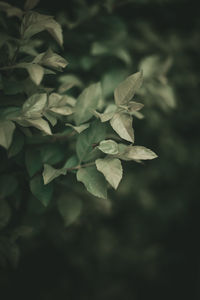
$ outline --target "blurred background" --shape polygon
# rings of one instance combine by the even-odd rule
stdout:
[[[129,75],[142,68],[144,72],[144,84],[135,100],[145,104],[143,111],[144,117],[135,118],[134,125],[137,145],[144,145],[157,153],[159,158],[144,164],[124,163],[124,177],[118,191],[109,193],[110,197],[108,201],[93,198],[85,192],[80,196],[77,191],[66,189],[67,197],[80,197],[83,205],[63,219],[52,207],[45,211],[39,208],[27,215],[24,222],[35,226],[38,232],[30,238],[20,241],[21,257],[16,268],[9,267],[0,272],[1,279],[0,288],[3,299],[13,299],[14,295],[20,299],[59,300],[104,300],[189,299],[200,300],[200,254],[199,231],[200,227],[199,170],[200,157],[199,153],[200,105],[199,95],[200,71],[200,58],[199,54],[200,42],[200,21],[197,1],[187,0],[115,0],[99,1],[73,0],[51,2],[44,0],[36,7],[38,12],[55,15],[57,20],[62,24],[64,36],[64,49],[59,52],[69,61],[69,66],[58,78],[59,83],[64,83],[70,74],[76,77],[78,84],[73,94],[80,92],[79,87],[101,80],[105,99],[109,99],[116,85]],[[22,1],[7,1],[20,6]],[[53,79],[49,78],[48,85],[54,85]],[[49,43],[50,37],[45,33],[44,37]],[[70,186],[75,182],[72,177]]]

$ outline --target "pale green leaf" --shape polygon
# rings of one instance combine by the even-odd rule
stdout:
[[[103,175],[96,170],[96,167],[89,167],[85,168],[82,168],[78,170],[77,175],[77,180],[83,183],[88,191],[89,192],[95,196],[101,198],[106,199],[107,197],[107,185]]]
[[[33,61],[34,63],[39,64],[46,67],[52,68],[56,70],[60,71],[68,65],[68,63],[64,58],[59,55],[55,53],[50,49],[47,50],[47,51],[38,55]]]
[[[48,122],[41,118],[35,119],[30,119],[32,118],[28,119],[29,118],[25,119],[25,118],[21,120],[17,120],[17,124],[18,122],[21,126],[28,127],[32,126],[42,131],[48,135],[52,135],[52,133],[49,125]]]
[[[111,120],[110,119],[110,123],[113,129],[117,132],[120,137],[130,142],[134,143],[134,133],[132,125],[132,117],[129,115],[125,113],[115,113],[115,114]]]
[[[30,77],[35,84],[38,85],[40,84],[43,78],[44,74],[44,70],[40,65],[36,64],[29,64],[28,68],[27,66],[27,70],[29,73]]]
[[[74,99],[66,95],[63,96],[56,93],[52,93],[49,97],[48,104],[48,110],[58,114],[65,115],[71,115],[74,111],[73,106],[72,108],[70,104],[71,102],[71,98]]]
[[[89,120],[93,115],[93,110],[97,109],[99,102],[102,96],[100,83],[96,83],[91,85],[85,89],[83,91],[78,98],[75,107],[75,111],[74,118],[76,125],[79,125]]]
[[[117,86],[117,87],[114,92],[115,102],[118,105],[126,105],[134,96],[140,87],[142,83],[142,72],[140,71],[130,76]]]
[[[34,35],[42,31],[47,30],[59,44],[61,47],[63,44],[63,39],[61,26],[56,22],[52,16],[43,15],[36,12],[30,11],[24,16],[21,28],[21,33],[23,34],[24,38],[28,39],[32,37]]]
[[[26,118],[32,118],[41,116],[41,114],[46,105],[47,101],[47,94],[43,93],[39,94],[35,94],[26,100],[26,102],[24,103],[22,108],[23,114]]]
[[[0,145],[7,149],[9,148],[12,142],[13,135],[15,128],[15,124],[11,121],[0,121]]]
[[[144,160],[149,160],[157,158],[157,155],[151,150],[145,147],[141,146],[128,146],[123,144],[119,144],[119,154],[116,156],[123,160],[129,161],[130,160],[137,160],[135,161]]]
[[[53,186],[51,183],[47,185],[44,185],[42,176],[40,175],[36,175],[30,182],[30,188],[32,193],[45,207],[48,206],[49,203],[52,197],[53,193]]]
[[[75,126],[71,124],[67,123],[65,125],[70,127],[74,129],[76,132],[80,133],[89,127],[89,123],[86,123],[79,126]]]
[[[141,110],[144,106],[143,104],[138,102],[132,101],[131,100],[128,104],[128,108],[129,112],[132,112],[135,111],[133,112]]]
[[[20,63],[12,67],[15,68],[23,68],[27,70],[32,81],[37,85],[39,85],[41,82],[43,78],[44,74],[44,70],[39,64],[33,63]]]
[[[7,15],[9,17],[18,16],[16,17],[21,18],[23,16],[23,12],[22,10],[7,3],[3,1],[0,1],[0,11],[4,11]]]
[[[66,168],[56,169],[51,166],[47,164],[44,164],[44,170],[42,176],[43,174],[44,185],[45,183],[45,185],[49,183],[53,180],[61,175],[66,175],[67,171]]]
[[[117,109],[117,106],[113,104],[109,104],[103,113],[100,113],[96,111],[94,111],[94,115],[98,118],[100,118],[101,122],[106,122],[110,120],[114,115]]]
[[[58,200],[58,209],[64,221],[66,227],[74,223],[79,217],[81,213],[82,209],[82,203],[81,199],[78,198],[73,195],[66,195],[68,196],[62,195]]]
[[[78,157],[80,161],[87,161],[93,158],[93,154],[95,154],[95,150],[94,148],[100,141],[105,139],[106,135],[106,129],[105,125],[98,121],[95,121],[91,123],[90,127],[83,131],[78,137],[76,147],[76,152]]]
[[[98,149],[102,151],[102,152],[107,154],[114,155],[118,153],[118,145],[115,141],[111,140],[105,140],[101,141],[98,147]]]
[[[118,189],[117,188],[122,178],[123,172],[123,171],[120,159],[110,157],[106,157],[103,159],[98,159],[95,161],[98,172],[99,171],[104,175],[106,179],[114,189]]]
[[[59,93],[63,93],[75,86],[79,87],[83,87],[83,84],[81,80],[76,76],[72,74],[67,74],[69,75],[63,75],[59,77],[59,81],[61,84],[59,87],[58,91]]]
[[[24,7],[25,10],[31,10],[36,7],[36,6],[39,2],[41,0],[26,0]]]
[[[45,118],[49,121],[52,126],[55,126],[57,124],[57,120],[55,116],[49,111],[45,111],[43,114]]]

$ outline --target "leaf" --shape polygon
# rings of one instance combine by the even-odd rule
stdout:
[[[25,10],[31,10],[36,7],[36,6],[39,2],[41,0],[26,0],[24,7]]]
[[[100,83],[96,83],[91,85],[85,89],[83,91],[78,98],[75,107],[75,111],[74,118],[76,125],[79,125],[89,120],[93,115],[92,111],[96,109],[97,109],[99,102],[102,96],[101,91],[101,87]]]
[[[24,38],[27,39],[31,38],[34,35],[42,31],[47,30],[53,37],[58,43],[61,47],[63,44],[63,39],[61,26],[56,22],[52,16],[43,15],[36,12],[30,11],[24,16],[21,28],[21,32]]]
[[[95,161],[98,172],[99,171],[104,175],[106,179],[114,189],[118,189],[117,188],[122,178],[123,172],[122,166],[120,160],[116,158],[108,157],[103,158],[105,159],[98,159]]]
[[[49,121],[52,126],[55,126],[57,124],[57,120],[55,116],[49,111],[45,111],[43,114],[45,118]]]
[[[40,84],[43,78],[44,74],[44,70],[40,65],[36,64],[29,64],[28,68],[27,66],[27,70],[29,73],[30,77],[35,84],[38,85]]]
[[[67,197],[63,195],[63,196],[58,199],[58,209],[64,221],[66,227],[74,223],[79,217],[81,213],[82,209],[82,201],[78,198],[73,195],[68,195]]]
[[[85,161],[87,161],[93,158],[93,147],[100,142],[100,141],[105,139],[106,133],[106,126],[98,121],[95,121],[91,123],[89,128],[83,131],[78,137],[76,147],[76,152],[80,162]]]
[[[114,155],[118,153],[118,145],[115,141],[111,140],[105,140],[101,141],[98,147],[98,149],[107,154]]]
[[[88,191],[89,192],[95,196],[101,198],[106,199],[107,197],[107,185],[105,180],[101,173],[99,173],[96,169],[96,167],[89,167],[85,168],[82,168],[78,170],[77,175],[77,180],[83,183]]]
[[[76,155],[71,156],[69,159],[68,159],[64,165],[64,168],[68,169],[71,168],[76,167],[79,163],[78,159]]]
[[[71,115],[74,111],[74,110],[69,104],[72,98],[66,95],[62,96],[56,93],[52,93],[49,97],[48,104],[48,110],[58,114],[65,115]]]
[[[46,134],[48,135],[52,135],[51,129],[50,128],[48,122],[41,118],[37,118],[39,119],[29,119],[17,120],[17,124],[18,122],[21,126],[28,127],[32,126],[42,131]]]
[[[102,80],[102,89],[103,95],[105,98],[114,96],[113,95],[113,92],[118,85],[126,78],[128,74],[126,69],[116,69],[116,68],[111,70],[106,73],[104,73]]]
[[[117,109],[117,106],[113,104],[110,104],[110,106],[109,104],[103,113],[100,113],[96,111],[94,111],[94,115],[99,118],[100,118],[101,122],[105,122],[110,120],[114,115]]]
[[[134,143],[134,133],[132,125],[132,117],[129,115],[125,113],[115,113],[115,114],[111,120],[110,119],[110,123],[113,129],[117,132],[120,137],[130,142]]]
[[[47,94],[43,93],[41,94],[35,94],[26,100],[26,102],[24,103],[22,108],[23,114],[26,118],[36,118],[40,117],[43,110],[44,109],[47,102]]]
[[[18,16],[16,17],[21,18],[23,16],[23,12],[22,10],[7,3],[3,1],[0,1],[0,11],[4,11],[7,15],[9,17]]]
[[[15,128],[15,124],[11,121],[0,121],[0,145],[7,149],[9,148],[12,142],[13,135]]]
[[[63,93],[75,86],[79,87],[83,87],[83,84],[81,80],[76,76],[72,74],[67,74],[69,75],[64,75],[59,77],[59,81],[61,84],[59,87],[58,91],[59,93]]]
[[[25,153],[25,162],[28,173],[30,177],[31,177],[41,170],[43,165],[43,163],[39,149],[28,148]]]
[[[15,131],[13,138],[12,143],[10,147],[8,152],[8,156],[9,158],[17,155],[22,149],[24,145],[24,135],[21,134],[20,131]]]
[[[142,71],[140,71],[130,76],[117,86],[117,87],[114,92],[115,101],[116,105],[126,105],[134,96],[134,95],[140,87],[142,83]]]
[[[79,126],[75,126],[71,124],[67,123],[65,125],[70,127],[74,129],[76,132],[80,133],[89,127],[90,124],[88,123],[83,124]]]
[[[157,155],[151,150],[145,147],[141,146],[127,146],[123,144],[119,144],[119,155],[116,156],[119,157],[119,158],[127,161],[132,160],[137,160],[135,161],[142,160],[149,160],[157,158]]]
[[[56,70],[60,71],[68,65],[68,63],[64,58],[59,55],[55,53],[50,49],[47,50],[47,51],[38,55],[33,61],[36,64],[40,64],[43,66],[52,68]]]
[[[130,101],[128,105],[128,108],[129,112],[132,112],[135,111],[133,112],[141,110],[144,106],[143,104],[138,102],[132,101]]]
[[[30,182],[30,188],[32,193],[45,207],[48,206],[49,203],[52,197],[53,193],[53,186],[51,183],[47,185],[44,185],[42,176],[40,175],[36,175]]]
[[[64,159],[65,159],[66,155],[65,151],[63,151],[63,146],[58,143],[53,144],[53,143],[49,144],[45,144],[42,146],[40,146],[40,152],[42,161],[44,164],[48,164],[53,165],[59,163]]]
[[[43,78],[44,74],[44,70],[39,64],[33,63],[21,63],[14,65],[13,68],[22,68],[27,70],[32,81],[37,85],[39,85],[41,82]]]
[[[47,164],[44,165],[43,177],[44,183],[45,185],[49,183],[53,180],[61,175],[66,175],[67,171],[66,168],[56,169],[51,166]]]

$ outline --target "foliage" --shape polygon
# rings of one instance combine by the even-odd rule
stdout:
[[[122,178],[123,173],[121,160],[132,160],[138,162],[142,160],[154,159],[158,156],[146,147],[133,145],[135,141],[135,136],[132,124],[134,118],[142,116],[137,113],[144,105],[131,99],[139,92],[143,78],[142,71],[137,72],[115,84],[113,89],[114,97],[103,88],[101,82],[91,83],[85,87],[83,83],[73,74],[62,75],[58,84],[48,85],[49,78],[56,81],[58,77],[56,71],[63,71],[68,64],[67,60],[55,52],[59,46],[63,48],[63,38],[61,26],[53,17],[33,11],[39,1],[26,1],[23,10],[1,1],[0,8],[2,12],[1,19],[4,25],[2,29],[3,40],[1,42],[1,59],[0,63],[1,73],[0,83],[1,95],[0,122],[0,137],[1,153],[5,158],[1,170],[1,179],[0,184],[2,188],[1,197],[3,214],[2,212],[1,230],[4,230],[11,220],[11,214],[15,219],[15,214],[21,213],[26,216],[28,207],[28,214],[35,213],[34,202],[38,200],[46,207],[55,205],[64,219],[65,224],[69,224],[79,217],[82,209],[81,200],[69,203],[74,206],[71,216],[67,209],[68,205],[64,203],[62,186],[67,186],[70,173],[76,173],[77,181],[82,182],[91,194],[102,199],[107,199],[107,190],[109,186],[117,188]],[[43,30],[49,32],[55,41],[47,50],[45,41],[38,37]],[[14,240],[11,244],[11,249],[16,257],[2,255],[2,260],[17,263],[19,250],[13,251],[17,245]],[[77,94],[73,90],[73,86],[77,86],[83,90]],[[12,237],[7,239],[8,244],[13,239],[12,229],[9,229]],[[10,182],[6,188],[5,182]],[[14,207],[12,214],[10,207]],[[80,189],[80,197],[83,192]],[[17,223],[22,223],[19,219]]]

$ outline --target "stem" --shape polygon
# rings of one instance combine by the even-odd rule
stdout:
[[[91,167],[89,166],[94,166],[95,164],[95,162],[90,162],[92,163],[81,164],[83,165],[78,165],[74,167],[70,168],[67,168],[67,171],[78,170],[82,168]]]

